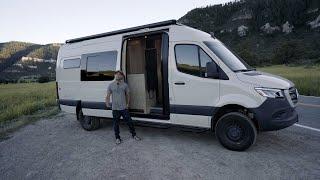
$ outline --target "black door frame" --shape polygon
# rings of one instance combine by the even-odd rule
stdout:
[[[151,114],[147,114],[129,113],[134,117],[149,118],[154,119],[169,120],[170,118],[170,112],[169,93],[168,72],[168,68],[169,48],[169,40],[168,29],[165,29],[156,31],[149,32],[136,34],[125,36],[123,38],[121,46],[121,51],[120,68],[122,71],[123,57],[123,50],[125,41],[129,39],[129,38],[138,37],[149,35],[162,34],[161,38],[162,42],[161,47],[161,52],[162,72],[162,78],[163,106],[163,114],[161,115],[156,114],[156,115]],[[126,74],[127,76],[127,72],[126,70]]]

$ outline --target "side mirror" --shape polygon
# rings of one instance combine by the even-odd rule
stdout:
[[[213,62],[207,62],[206,65],[206,77],[215,79],[219,78],[219,73],[217,65]]]

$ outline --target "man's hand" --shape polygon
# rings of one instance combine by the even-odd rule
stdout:
[[[106,102],[106,107],[108,108],[112,107],[109,105],[111,104]]]
[[[129,104],[126,104],[126,108],[129,109]]]
[[[110,93],[108,93],[105,100],[106,106],[108,108],[112,107],[110,105]]]

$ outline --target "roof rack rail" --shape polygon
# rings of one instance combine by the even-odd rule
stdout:
[[[177,24],[177,21],[175,20],[167,20],[169,21],[164,21],[140,26],[123,29],[109,32],[93,35],[83,37],[67,40],[66,39],[66,43],[72,43],[79,42],[87,40],[99,38],[114,35],[119,34],[126,33],[139,30],[141,29],[150,28],[154,28],[158,27],[171,25],[176,24]]]

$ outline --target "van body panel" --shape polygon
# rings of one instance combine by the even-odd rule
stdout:
[[[252,84],[258,87],[278,88],[283,89],[288,89],[293,86],[293,83],[290,81],[279,76],[278,76],[263,72],[257,72],[259,71],[252,73],[244,73],[246,72],[241,73],[237,73],[237,76],[239,80],[244,82]]]
[[[211,124],[208,116],[196,115],[178,114],[172,114],[174,113],[170,114],[170,119],[172,119],[171,122],[172,124],[181,125],[189,126],[198,127],[210,128]]]
[[[210,34],[187,26],[181,26],[177,25],[175,26],[171,26],[170,31],[170,40],[171,42],[182,41],[188,41],[201,42],[209,39],[212,38]]]
[[[112,118],[112,110],[96,109],[86,108],[82,108],[82,111],[84,115],[88,116],[103,117],[108,118]]]
[[[235,105],[239,105],[246,108],[256,108],[260,106],[266,99],[267,98],[263,97],[254,91],[254,86],[240,81],[237,81],[237,76],[234,74],[229,73],[228,76],[231,79],[226,81],[221,80],[220,83],[220,101],[215,105],[218,107],[222,107],[226,105],[234,104]]]

